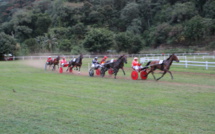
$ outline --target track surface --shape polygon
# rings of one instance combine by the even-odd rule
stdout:
[[[159,80],[160,81],[148,80],[143,80],[139,79],[135,81],[145,81],[149,82],[164,83],[174,85],[178,85],[178,86],[182,85],[186,85],[191,87],[195,87],[210,88],[215,88],[214,86],[203,85],[197,84],[190,84],[175,82],[174,81],[172,82],[165,81]],[[37,68],[43,68],[44,70],[44,65],[45,65],[44,61],[38,60],[34,60],[32,61],[23,61],[25,65],[31,66]],[[63,74],[66,75],[70,75],[85,76],[89,77],[89,76],[88,72],[81,71],[80,73],[74,69],[72,73],[66,72],[66,68],[67,70],[66,66],[64,69],[63,67]],[[185,72],[176,72],[172,71],[173,74],[187,74],[192,75],[198,77],[199,75],[199,77],[203,75],[210,76],[211,76],[215,77],[215,74],[207,74],[201,73]],[[130,74],[132,70],[131,68],[125,68],[124,71],[125,69],[126,76],[117,76],[117,79],[133,80],[127,76],[130,76]],[[114,78],[114,76],[111,76],[107,73],[106,72],[105,78]],[[58,68],[52,73],[59,73]],[[51,69],[47,69],[47,71],[51,71]],[[99,76],[93,75],[95,76],[93,77],[101,77]],[[86,68],[85,69],[86,71]]]

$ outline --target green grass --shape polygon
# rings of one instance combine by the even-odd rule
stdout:
[[[157,82],[153,80],[151,74],[146,81],[139,80],[135,81],[130,79],[130,62],[126,66],[126,76],[123,76],[121,70],[116,80],[111,77],[102,78],[98,77],[80,76],[66,73],[62,74],[50,71],[44,71],[42,63],[40,69],[25,65],[23,61],[14,61],[12,62],[0,62],[0,133],[5,134],[97,134],[113,133],[120,134],[155,134],[159,133],[166,134],[166,133],[173,134],[191,133],[196,134],[211,134],[215,133],[215,70],[199,70],[193,67],[191,74],[189,70],[179,66],[174,66],[171,68],[175,79],[171,80],[169,74]],[[87,71],[87,61],[85,59],[82,71]]]

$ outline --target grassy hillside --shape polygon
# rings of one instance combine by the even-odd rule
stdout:
[[[215,70],[196,71],[192,69],[193,73],[185,73],[183,67],[173,67],[175,80],[170,80],[169,75],[165,76],[161,81],[155,82],[150,75],[147,81],[140,80],[134,81],[130,79],[129,63],[126,69],[127,76],[122,76],[121,70],[118,79],[114,79],[109,77],[102,78],[98,77],[88,77],[87,72],[87,62],[85,62],[81,75],[65,73],[61,74],[50,71],[44,71],[43,66],[43,61],[34,61],[38,65],[34,67],[25,64],[21,61],[15,61],[13,62],[0,62],[0,129],[0,133],[9,134],[19,133],[44,134],[56,134],[85,133],[89,134],[102,133],[121,133],[125,134],[148,133],[184,133],[207,134],[211,134],[215,132],[214,123],[215,125],[215,105],[214,101],[215,95]]]

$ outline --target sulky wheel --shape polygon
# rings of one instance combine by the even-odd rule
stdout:
[[[63,68],[61,66],[59,69],[59,73],[63,73]]]
[[[108,71],[109,75],[112,75],[114,72],[113,68],[110,68]]]
[[[145,71],[141,71],[140,74],[141,79],[146,80],[147,78],[147,72]]]
[[[94,76],[94,69],[92,67],[89,71],[89,76],[92,77]]]
[[[138,78],[138,72],[136,71],[132,71],[131,73],[131,77],[133,80],[137,80]]]
[[[70,67],[69,66],[69,71],[71,74],[73,70],[72,69],[74,68]]]
[[[96,75],[100,75],[101,74],[100,69],[96,69]]]

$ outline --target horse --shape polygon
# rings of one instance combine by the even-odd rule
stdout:
[[[82,65],[82,62],[83,56],[81,53],[80,56],[77,58],[70,61],[68,67],[66,71],[70,70],[70,71],[74,68],[72,67],[76,67],[76,70],[79,70],[79,74],[80,73],[80,69]]]
[[[52,71],[56,70],[55,69],[56,64],[57,65],[59,69],[59,64],[60,56],[56,56],[58,57],[56,58],[53,60],[52,60],[51,64],[53,64],[53,66]]]
[[[165,60],[160,64],[159,65],[159,61],[149,61],[146,65],[147,69],[148,68],[150,67],[149,72],[148,71],[147,75],[151,73],[152,73],[153,76],[156,81],[157,81],[163,77],[167,72],[170,73],[171,77],[172,81],[173,80],[173,76],[171,72],[170,70],[169,72],[170,66],[171,66],[173,61],[179,62],[179,60],[177,56],[173,53],[173,54],[169,56],[170,57]],[[163,73],[158,79],[155,78],[154,73],[154,72],[157,68],[158,69],[164,72]]]
[[[104,77],[106,71],[111,68],[113,69],[113,74],[115,75],[114,77],[116,80],[116,76],[119,70],[119,69],[123,69],[122,70],[125,76],[125,72],[123,68],[124,67],[124,63],[128,64],[127,63],[127,57],[124,55],[123,55],[121,56],[115,61],[111,62],[112,61],[107,61],[101,68],[101,76]]]

